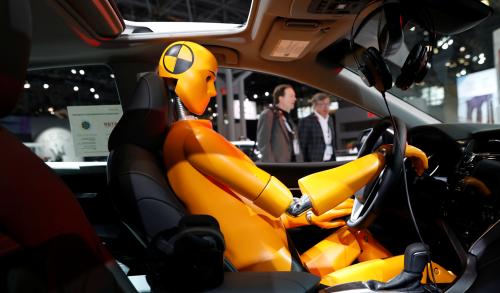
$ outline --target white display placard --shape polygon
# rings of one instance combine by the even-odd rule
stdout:
[[[254,101],[250,101],[246,98],[244,101],[244,111],[245,119],[248,120],[254,120],[258,119],[257,115],[257,111],[256,102]],[[236,119],[240,119],[240,101],[238,100],[234,100],[233,108],[234,110],[234,118]]]
[[[70,124],[71,132],[73,138],[76,155],[84,157],[95,156],[104,156],[108,155],[108,140],[111,132],[118,122],[122,115],[122,110],[121,105],[98,105],[96,106],[69,106],[67,107]]]

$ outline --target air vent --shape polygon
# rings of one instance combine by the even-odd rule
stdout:
[[[357,13],[360,8],[365,1],[359,0],[312,0],[308,8],[308,13],[319,14],[353,14]]]

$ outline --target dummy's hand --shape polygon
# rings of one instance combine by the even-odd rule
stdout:
[[[413,168],[414,168],[418,176],[422,176],[424,172],[428,167],[428,160],[426,154],[421,150],[420,149],[410,145],[406,145],[406,147],[405,156],[411,160]],[[392,146],[391,144],[387,144],[379,147],[379,149],[385,148],[387,152],[388,151],[392,151]]]
[[[311,210],[297,217],[293,217],[285,214],[281,217],[282,221],[286,228],[291,228],[309,225],[315,225],[322,228],[328,229],[343,226],[347,223],[341,218],[351,214],[351,210],[353,205],[353,199],[349,198],[334,208],[319,216],[314,215]]]
[[[325,229],[337,228],[346,224],[344,220],[338,218],[342,218],[351,214],[353,203],[353,199],[349,198],[334,208],[319,216],[313,215],[315,214],[311,211],[306,212],[306,219],[309,223]]]

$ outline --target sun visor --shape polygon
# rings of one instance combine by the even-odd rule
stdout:
[[[406,16],[411,20],[444,35],[454,35],[465,31],[475,26],[493,14],[493,9],[479,1],[465,0],[442,0],[438,1],[432,0],[406,0],[401,2],[402,14]]]
[[[321,38],[326,35],[325,32],[333,21],[327,22],[296,20],[278,18],[275,21],[264,43],[261,53],[261,57],[268,60],[283,61],[292,61],[301,58],[308,53]]]
[[[50,2],[70,25],[73,30],[83,39],[88,38],[98,41],[103,41],[113,39],[120,35],[123,31],[125,27],[124,22],[113,0],[95,0],[91,1],[69,0],[51,0]]]

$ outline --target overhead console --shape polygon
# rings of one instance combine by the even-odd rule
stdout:
[[[346,29],[346,27],[337,26],[336,22],[345,17],[349,19],[353,18],[369,2],[366,0],[291,0],[289,9],[281,11],[280,17],[276,18],[261,50],[261,57],[268,60],[279,61],[293,61],[301,58],[311,51],[319,41],[333,31],[339,29]]]
[[[265,59],[279,61],[290,61],[301,58],[308,53],[321,38],[325,36],[325,32],[333,22],[329,21],[297,20],[278,18],[274,22],[270,32],[265,41],[261,51],[261,56]]]

